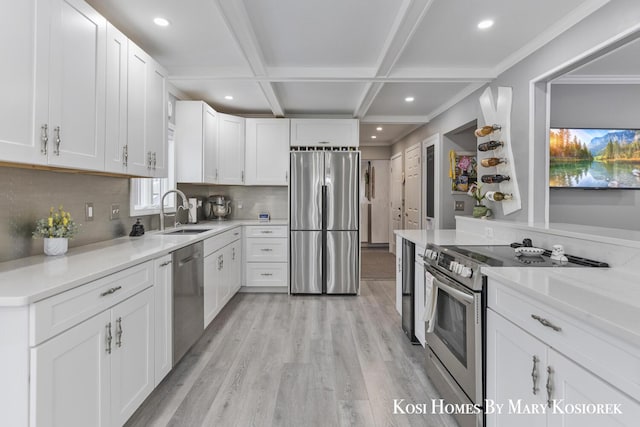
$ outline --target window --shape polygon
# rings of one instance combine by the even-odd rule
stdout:
[[[155,214],[160,213],[160,200],[163,194],[168,190],[175,188],[176,184],[175,171],[175,152],[174,129],[170,123],[167,134],[167,158],[168,178],[134,178],[130,179],[130,217]],[[176,208],[176,194],[170,194],[165,200],[165,212],[175,212]]]

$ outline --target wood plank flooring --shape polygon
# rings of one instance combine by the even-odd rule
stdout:
[[[203,336],[130,419],[126,426],[283,426],[308,427],[351,426],[409,426],[456,427],[455,421],[447,415],[393,415],[393,399],[405,399],[405,403],[430,403],[437,395],[426,375],[424,367],[424,348],[410,344],[403,334],[400,319],[394,308],[395,288],[394,281],[363,281],[360,297],[333,297],[291,296],[280,294],[237,294],[208,328]]]

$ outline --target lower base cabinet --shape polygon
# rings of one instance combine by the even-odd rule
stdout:
[[[239,228],[205,240],[204,275],[204,327],[206,328],[233,296],[240,289],[242,277],[242,255],[241,234]]]
[[[68,427],[101,426],[122,426],[154,388],[154,364],[153,335],[154,297],[152,288],[148,288],[113,307],[87,320],[31,350],[31,427],[63,426]]]

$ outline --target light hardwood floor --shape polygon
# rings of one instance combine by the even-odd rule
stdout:
[[[410,344],[403,334],[399,316],[394,309],[395,283],[391,281],[363,281],[359,297],[333,297],[291,296],[280,294],[237,294],[205,332],[202,337],[132,417],[126,426],[310,426],[415,426],[452,427],[456,425],[451,417],[438,415],[393,415],[393,399],[405,399],[405,403],[430,403],[437,395],[426,376],[424,365],[424,348]]]

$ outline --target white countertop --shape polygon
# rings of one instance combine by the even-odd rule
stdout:
[[[497,245],[510,244],[511,242],[500,240],[487,238],[483,236],[471,233],[454,230],[438,229],[434,230],[394,230],[395,234],[416,244],[416,245],[424,248],[429,243],[440,245]]]
[[[481,271],[486,275],[542,303],[558,310],[598,329],[602,330],[636,346],[640,346],[640,275],[614,268],[609,269],[591,268],[542,268],[520,267],[483,267]]]
[[[164,255],[195,242],[200,241],[236,227],[246,225],[287,225],[287,220],[272,220],[268,222],[260,222],[256,220],[233,220],[221,222],[211,221],[190,225],[183,228],[205,228],[210,230],[199,234],[183,235],[167,235],[157,231],[149,232],[140,237],[124,237],[71,249],[66,255],[54,257],[41,255],[0,263],[0,306],[23,306],[57,294],[132,266]]]

